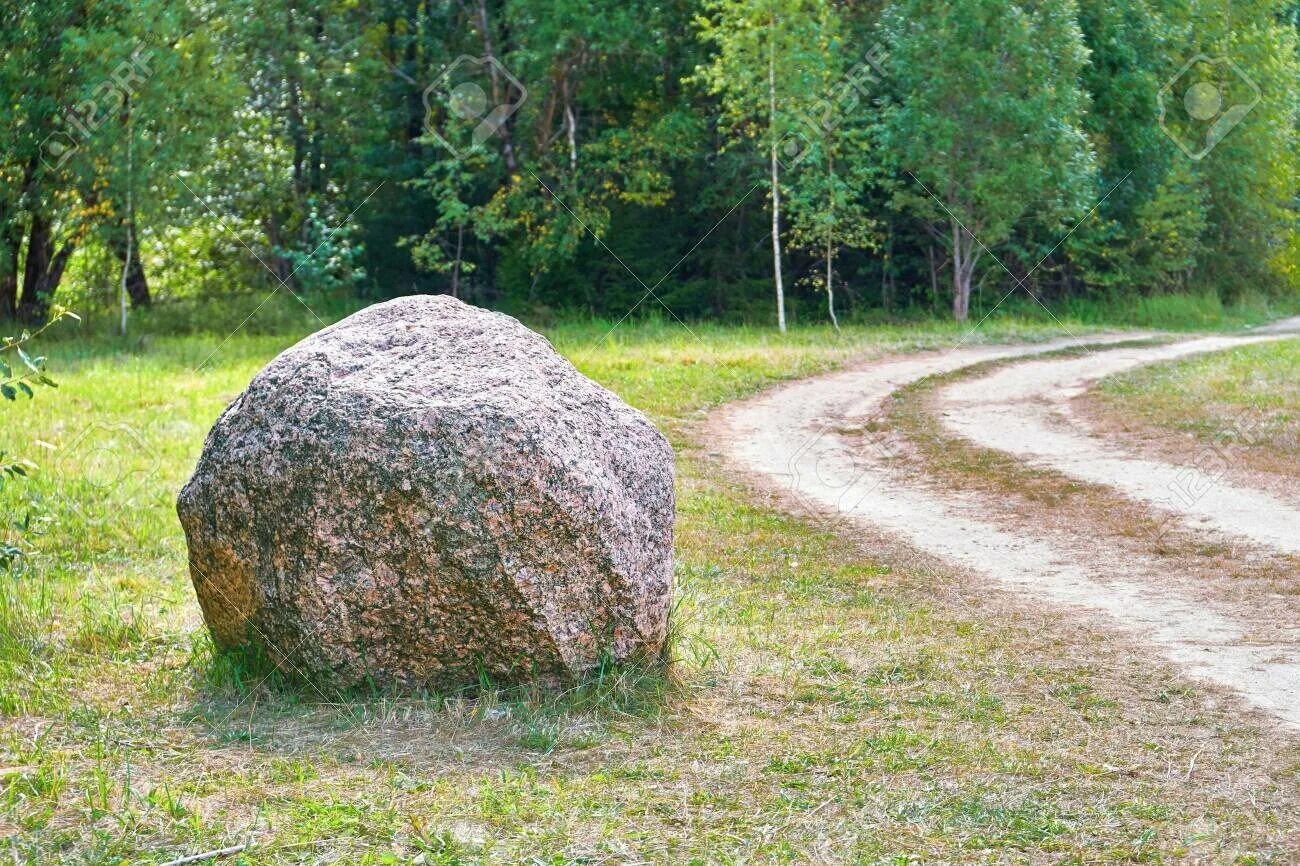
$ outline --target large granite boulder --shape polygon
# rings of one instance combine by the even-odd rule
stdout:
[[[469,306],[447,296],[412,296],[372,306],[302,341],[277,357],[221,415],[177,504],[189,547],[191,575],[207,625],[220,648],[255,647],[288,674],[346,687],[363,683],[444,689],[477,683],[484,674],[494,682],[567,681],[604,660],[656,659],[664,648],[672,580],[673,452],[664,438],[643,415],[577,371],[547,341],[509,317]]]

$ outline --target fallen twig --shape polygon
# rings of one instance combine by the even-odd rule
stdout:
[[[161,866],[178,866],[227,857],[242,852],[251,845],[251,838],[248,842],[225,848],[212,850],[182,857],[161,864]]]

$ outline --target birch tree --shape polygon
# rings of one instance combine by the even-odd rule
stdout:
[[[818,275],[809,281],[825,292],[827,316],[837,331],[839,326],[835,303],[835,262],[843,249],[871,250],[877,246],[876,221],[869,211],[864,193],[874,181],[876,158],[869,145],[874,106],[881,96],[879,69],[883,54],[879,45],[864,46],[853,39],[837,7],[823,2],[818,9],[815,52],[805,68],[818,79],[817,98],[805,111],[806,156],[788,176],[790,237],[794,246],[822,259]]]
[[[771,242],[778,328],[786,331],[786,312],[782,246],[782,175],[806,159],[813,141],[808,129],[807,110],[817,96],[820,77],[817,73],[817,0],[712,0],[705,5],[706,15],[697,19],[702,38],[716,49],[711,63],[699,69],[699,77],[720,100],[720,124],[735,143],[751,143],[764,157],[768,192],[771,208]]]

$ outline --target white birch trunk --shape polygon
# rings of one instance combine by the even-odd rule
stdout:
[[[775,69],[775,49],[773,44],[769,51],[769,122],[772,216],[772,241],[774,261],[774,275],[777,304],[778,327],[781,333],[786,333],[786,323],[782,274],[782,261],[780,239],[780,201],[778,149],[776,118]]]

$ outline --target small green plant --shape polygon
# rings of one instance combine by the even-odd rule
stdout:
[[[47,322],[35,331],[24,330],[18,337],[6,336],[0,344],[0,395],[10,401],[15,401],[21,393],[29,398],[34,398],[33,383],[50,387],[57,387],[56,383],[47,375],[44,356],[32,357],[27,350],[33,342],[59,321],[68,318],[79,320],[79,316],[64,308],[55,305]],[[17,358],[18,364],[13,363],[13,358]]]
[[[42,356],[32,356],[28,350],[33,342],[57,322],[67,318],[79,319],[75,314],[61,307],[56,306],[47,322],[35,331],[23,330],[17,337],[5,336],[0,344],[0,395],[7,401],[14,402],[21,396],[35,398],[34,386],[58,387],[46,371],[46,359]],[[0,450],[0,491],[7,484],[26,477],[30,470],[37,468],[32,461]],[[22,549],[10,541],[0,538],[0,568],[9,569],[22,554]],[[32,514],[30,508],[21,519],[11,521],[9,528],[19,535],[29,533],[32,523]]]
[[[300,242],[276,248],[275,252],[291,265],[290,275],[303,290],[318,293],[359,288],[365,281],[366,273],[361,264],[365,250],[359,235],[359,226],[349,223],[339,214],[323,213],[313,199],[303,222]]]

